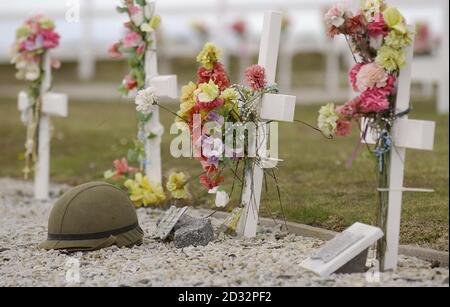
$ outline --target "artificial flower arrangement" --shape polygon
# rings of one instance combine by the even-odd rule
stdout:
[[[198,160],[201,166],[199,182],[209,194],[215,194],[215,205],[219,208],[227,207],[231,197],[224,187],[225,173],[233,174],[233,187],[236,180],[243,182],[244,174],[238,173],[241,168],[243,173],[249,167],[255,164],[260,165],[262,159],[257,155],[250,155],[249,138],[244,135],[235,136],[232,127],[244,127],[249,123],[257,126],[261,121],[256,107],[265,93],[278,93],[277,86],[267,86],[265,69],[257,64],[246,69],[246,85],[232,84],[224,67],[220,61],[221,50],[212,43],[207,43],[197,58],[200,67],[197,72],[197,82],[191,82],[182,88],[182,94],[180,100],[180,108],[176,115],[176,122],[179,128],[189,131],[193,148],[194,157]],[[231,222],[236,224],[243,209],[238,205],[233,211]]]
[[[30,83],[27,92],[30,104],[29,107],[23,115],[22,120],[27,126],[27,139],[25,145],[25,166],[23,170],[26,179],[31,173],[38,158],[37,150],[38,146],[38,132],[42,106],[41,97],[41,92],[45,74],[44,68],[47,52],[58,47],[60,40],[60,36],[55,30],[55,25],[53,21],[43,15],[36,15],[26,20],[16,31],[16,40],[13,45],[12,51],[13,55],[12,62],[15,66],[17,71],[16,76],[17,80],[24,80]],[[51,66],[56,69],[60,67],[60,62],[51,58]]]
[[[117,7],[118,13],[126,13],[130,20],[123,24],[127,31],[124,38],[118,42],[112,45],[109,49],[109,54],[115,58],[120,58],[127,55],[130,72],[125,76],[121,84],[118,89],[124,96],[129,96],[134,97],[137,93],[137,91],[145,87],[145,54],[148,49],[154,47],[154,34],[161,24],[161,19],[159,15],[154,15],[153,6],[147,5],[152,1],[144,0],[122,0],[122,5]]]
[[[126,13],[130,20],[124,24],[127,31],[124,38],[109,48],[109,54],[115,58],[127,57],[130,70],[123,80],[118,89],[123,96],[134,98],[138,117],[138,135],[133,147],[128,152],[127,158],[118,159],[114,161],[114,169],[104,172],[104,178],[108,181],[127,190],[131,199],[137,208],[151,206],[163,205],[168,197],[162,185],[153,183],[143,174],[145,167],[145,154],[144,145],[146,140],[156,136],[146,128],[152,117],[154,105],[157,105],[156,88],[150,86],[145,89],[146,83],[145,63],[147,49],[156,48],[156,31],[161,23],[161,18],[154,12],[154,1],[148,0],[122,0],[122,4],[116,8],[119,13]],[[188,188],[188,179],[185,174],[173,172],[169,177],[166,187],[172,200],[178,200],[191,198]],[[129,166],[136,163],[137,167]]]
[[[349,78],[354,90],[359,95],[341,106],[329,104],[321,108],[318,123],[319,127],[325,135],[345,137],[350,135],[353,121],[362,127],[361,141],[365,141],[368,132],[373,131],[378,137],[375,147],[369,150],[378,161],[379,189],[385,189],[388,185],[388,167],[393,144],[391,132],[395,120],[407,114],[409,110],[399,113],[396,106],[396,99],[398,80],[401,68],[406,65],[406,57],[404,49],[413,43],[413,33],[408,28],[404,18],[397,8],[387,6],[383,0],[363,0],[361,10],[355,14],[339,5],[333,6],[326,14],[325,19],[328,34],[332,37],[343,35],[348,42],[355,60],[355,66],[350,70]],[[381,229],[386,230],[385,222],[387,217],[388,192],[379,192],[378,224]],[[381,242],[378,251],[381,256],[385,247],[385,242]],[[351,160],[353,160],[360,146],[359,144]]]
[[[136,208],[155,206],[162,206],[169,197],[174,201],[181,201],[184,203],[191,198],[191,194],[189,190],[189,179],[184,173],[172,171],[169,176],[166,186],[167,193],[161,185],[156,185],[150,182],[147,176],[143,175],[143,170],[136,168],[130,166],[126,157],[114,161],[114,169],[106,171],[103,177],[116,186],[125,188],[128,192],[131,200],[135,205]]]

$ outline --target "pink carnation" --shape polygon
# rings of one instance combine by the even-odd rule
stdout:
[[[337,122],[337,124],[336,135],[342,137],[346,137],[350,135],[351,133],[352,124],[351,120],[347,120],[339,119]]]
[[[352,99],[342,106],[336,108],[336,111],[341,115],[348,118],[354,118],[358,117],[359,113],[360,103],[361,105],[361,98],[359,97],[355,97],[357,98]]]
[[[136,51],[138,55],[141,55],[145,53],[146,51],[146,45],[143,41],[138,47]]]
[[[367,89],[380,88],[384,88],[387,84],[387,82],[389,75],[383,68],[376,63],[368,63],[370,64],[363,65],[360,69],[356,76],[355,84],[357,91],[362,92],[366,91]]]
[[[121,42],[113,44],[108,50],[108,54],[112,57],[114,58],[118,58],[122,57],[122,54],[119,49],[121,45]]]
[[[360,109],[362,113],[376,113],[386,111],[389,107],[389,101],[386,94],[382,90],[378,89],[369,89],[361,94],[361,100]]]
[[[255,91],[259,91],[262,90],[266,87],[267,83],[265,72],[265,70],[262,66],[258,65],[253,65],[246,69],[245,74],[246,79],[246,83]]]
[[[383,15],[384,14],[379,14],[375,21],[368,24],[368,32],[371,37],[385,36],[389,33],[389,29],[385,22]]]
[[[389,96],[395,94],[396,90],[396,77],[393,75],[389,75],[387,79],[385,87],[379,89],[387,96]]]
[[[43,38],[43,47],[47,49],[51,49],[59,47],[60,35],[52,30],[43,30],[42,29],[41,34]]]
[[[363,64],[359,63],[357,63],[351,70],[349,74],[350,81],[353,87],[354,91],[358,92],[359,91],[357,86],[356,83],[357,80],[357,76],[359,72],[363,66]]]
[[[134,32],[129,32],[125,37],[123,41],[124,47],[127,48],[132,48],[136,47],[141,43],[142,39],[140,35],[138,33]]]

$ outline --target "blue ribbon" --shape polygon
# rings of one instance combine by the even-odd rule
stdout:
[[[386,153],[390,152],[392,148],[393,144],[392,138],[387,130],[384,130],[381,134],[379,139],[378,144],[374,152],[378,160],[379,168],[379,172],[382,173],[385,166],[385,161],[384,157]]]

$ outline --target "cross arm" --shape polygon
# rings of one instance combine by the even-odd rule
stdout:
[[[42,112],[51,116],[64,117],[68,117],[68,97],[66,94],[62,94],[50,92],[43,95],[42,104],[43,102],[42,108]],[[18,107],[19,111],[23,112],[30,107],[30,103],[29,98],[27,93],[23,91],[19,93],[18,100]]]
[[[286,122],[292,122],[294,121],[296,102],[296,96],[283,95],[277,94],[267,94],[263,96],[261,108],[261,118],[265,120],[270,120]]]
[[[178,98],[177,83],[177,76],[175,75],[169,75],[165,76],[157,76],[155,77],[150,80],[149,85],[155,87],[157,90],[158,97],[168,97],[174,99]]]
[[[434,147],[435,131],[436,123],[431,121],[427,121],[404,119],[397,119],[395,127],[392,136],[396,147],[402,148],[422,150],[432,151]],[[365,140],[361,140],[365,143],[370,144],[375,144],[378,137],[375,131],[369,128],[367,132]],[[367,120],[364,120],[362,129],[364,130]]]

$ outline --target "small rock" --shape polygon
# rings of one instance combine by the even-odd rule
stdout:
[[[0,253],[10,250],[7,248],[0,248]]]
[[[214,231],[210,219],[196,219],[186,215],[179,221],[175,227],[174,243],[177,248],[182,248],[190,246],[205,246],[209,244],[214,238]]]

